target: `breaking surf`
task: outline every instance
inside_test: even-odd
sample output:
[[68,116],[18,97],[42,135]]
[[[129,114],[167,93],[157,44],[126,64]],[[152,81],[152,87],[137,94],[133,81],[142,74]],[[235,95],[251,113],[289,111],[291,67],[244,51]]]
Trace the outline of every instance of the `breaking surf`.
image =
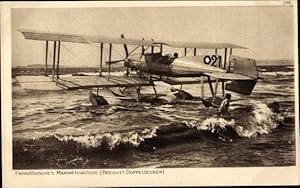
[[[223,142],[231,143],[241,139],[248,139],[265,134],[269,134],[279,126],[283,126],[288,117],[286,112],[275,113],[265,104],[256,104],[256,105],[233,109],[231,117],[223,117],[215,116],[209,117],[203,120],[185,120],[181,122],[177,122],[159,125],[149,128],[145,128],[137,130],[129,130],[118,132],[108,132],[100,134],[69,135],[53,134],[27,140],[18,140],[14,141],[15,149],[14,158],[16,159],[27,157],[32,158],[36,161],[40,161],[39,165],[44,166],[51,167],[51,161],[43,161],[46,155],[56,155],[57,160],[66,156],[81,157],[89,159],[95,157],[104,158],[102,157],[114,158],[120,155],[125,155],[132,152],[152,153],[156,150],[163,150],[164,148],[187,143],[204,142],[210,141],[222,143]],[[68,162],[66,168],[71,168],[75,167],[74,158],[67,160],[74,160]],[[57,161],[56,164],[60,169],[63,165]]]

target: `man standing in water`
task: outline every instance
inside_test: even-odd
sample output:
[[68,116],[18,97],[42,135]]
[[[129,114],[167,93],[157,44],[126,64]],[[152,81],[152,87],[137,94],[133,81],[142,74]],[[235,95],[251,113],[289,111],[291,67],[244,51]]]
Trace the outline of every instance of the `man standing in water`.
[[231,95],[227,93],[225,96],[225,98],[221,103],[218,109],[218,115],[225,115],[229,114],[228,111],[229,106],[231,97]]

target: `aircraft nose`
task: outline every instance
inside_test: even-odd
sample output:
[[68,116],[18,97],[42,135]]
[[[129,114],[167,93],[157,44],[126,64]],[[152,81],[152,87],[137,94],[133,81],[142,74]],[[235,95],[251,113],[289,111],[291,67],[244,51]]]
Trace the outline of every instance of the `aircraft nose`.
[[130,62],[131,61],[127,58],[125,58],[124,62],[124,66],[129,66]]

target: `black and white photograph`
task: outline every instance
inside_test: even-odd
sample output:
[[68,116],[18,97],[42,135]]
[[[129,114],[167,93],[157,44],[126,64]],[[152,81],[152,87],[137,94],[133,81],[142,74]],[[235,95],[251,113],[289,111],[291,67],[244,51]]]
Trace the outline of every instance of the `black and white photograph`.
[[296,139],[299,132],[297,117],[298,106],[296,97],[298,68],[295,7],[296,1],[280,1],[275,5],[238,5],[192,6],[170,4],[162,6],[128,6],[50,7],[14,7],[10,9],[11,79],[11,156],[12,170],[57,170],[63,170],[108,169],[107,173],[119,173],[123,171],[108,171],[116,169],[128,169],[126,173],[137,173],[132,169],[143,169],[143,173],[162,175],[166,169],[204,169],[263,167],[296,167]]

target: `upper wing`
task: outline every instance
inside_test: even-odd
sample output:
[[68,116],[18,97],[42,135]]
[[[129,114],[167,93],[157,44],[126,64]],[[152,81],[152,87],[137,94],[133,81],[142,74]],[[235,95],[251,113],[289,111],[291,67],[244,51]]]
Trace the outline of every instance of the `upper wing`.
[[85,43],[87,44],[92,42],[95,43],[101,43],[122,44],[135,45],[152,46],[158,46],[152,42],[154,41],[146,40],[131,39],[125,38],[118,38],[108,37],[98,36],[80,35],[64,33],[53,32],[45,31],[39,31],[23,29],[19,29],[19,31],[23,34],[26,39],[38,40],[49,41],[59,41],[68,42],[81,43]]
[[176,42],[158,41],[153,42],[156,44],[161,44],[170,46],[176,48],[189,48],[206,49],[218,49],[231,48],[248,49],[245,47],[229,43],[219,43],[201,42]]
[[144,40],[124,38],[118,38],[99,36],[80,35],[74,34],[45,31],[41,31],[24,29],[18,29],[23,34],[26,39],[49,41],[61,41],[66,42],[83,43],[87,44],[91,42],[98,43],[102,43],[123,44],[134,45],[153,46],[157,46],[160,44],[167,45],[176,48],[188,48],[209,49],[214,49],[233,48],[248,49],[245,47],[236,45],[228,43],[220,43],[198,42],[172,42],[160,41]]

